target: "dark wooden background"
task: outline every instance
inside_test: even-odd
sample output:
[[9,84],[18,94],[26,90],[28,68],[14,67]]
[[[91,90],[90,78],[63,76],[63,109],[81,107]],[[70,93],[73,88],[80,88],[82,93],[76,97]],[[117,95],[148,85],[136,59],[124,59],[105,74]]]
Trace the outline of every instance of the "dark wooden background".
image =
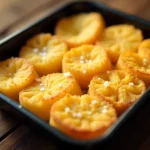
[[[11,0],[4,0],[0,5],[0,39],[2,39],[8,35],[24,27],[48,13],[51,9],[55,7],[62,2],[69,1],[67,0]],[[34,134],[30,128],[24,125],[17,120],[16,120],[0,110],[0,150],[34,150],[32,149],[41,150],[46,150],[50,149],[53,150],[57,149],[55,145],[47,141],[41,136],[40,137]],[[150,124],[149,117],[144,118],[143,116],[136,116],[132,123],[131,121],[128,126],[132,126],[132,128],[128,131],[125,130],[123,136],[126,135],[126,137],[120,137],[124,139],[125,143],[118,139],[117,138],[118,142],[115,143],[117,148],[115,149],[118,150],[130,150],[130,148],[133,150],[150,150],[150,129],[149,131]],[[130,14],[136,15],[150,21],[150,0],[98,0],[114,8],[121,10]],[[145,118],[138,127],[143,128],[143,132],[139,132],[135,120],[141,119]],[[146,116],[146,114],[150,115],[150,110],[146,109],[143,115]],[[113,150],[113,143],[112,145],[112,150]],[[105,149],[110,150],[110,149]]]
[[[70,0],[4,0],[0,5],[0,38],[2,38],[8,35],[13,32],[19,30],[17,29],[23,28],[27,25],[38,19],[48,13],[51,9],[52,8],[58,5],[58,4]],[[137,16],[141,17],[150,21],[150,0],[98,0],[112,7]]]

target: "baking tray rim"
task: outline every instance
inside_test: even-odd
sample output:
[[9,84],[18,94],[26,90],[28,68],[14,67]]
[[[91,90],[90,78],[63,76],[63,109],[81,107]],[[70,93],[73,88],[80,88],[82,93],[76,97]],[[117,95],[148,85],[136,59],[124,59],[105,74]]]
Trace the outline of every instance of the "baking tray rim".
[[106,140],[107,139],[111,137],[117,131],[120,126],[134,114],[135,114],[137,109],[139,109],[139,105],[143,106],[147,101],[148,100],[144,100],[147,94],[149,94],[150,96],[150,88],[148,88],[145,92],[139,99],[139,100],[129,107],[117,120],[112,126],[107,129],[103,135],[96,138],[95,138],[88,140],[81,140],[72,138],[66,135],[60,131],[55,128],[51,126],[43,120],[38,117],[31,112],[26,109],[27,108],[21,107],[20,107],[21,105],[16,102],[11,100],[10,98],[5,95],[1,93],[0,94],[0,100],[2,100],[10,106],[11,106],[20,113],[24,115],[28,118],[35,122],[41,127],[50,133],[51,133],[57,138],[62,141],[66,143],[73,144],[80,146],[89,147],[94,144],[100,144]]

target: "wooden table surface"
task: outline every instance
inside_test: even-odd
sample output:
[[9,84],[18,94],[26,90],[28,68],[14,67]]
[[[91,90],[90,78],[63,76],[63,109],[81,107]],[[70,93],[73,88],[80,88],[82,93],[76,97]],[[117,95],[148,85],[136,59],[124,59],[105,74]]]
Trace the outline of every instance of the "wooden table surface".
[[[11,1],[9,0],[5,0],[0,6],[0,21],[1,19],[0,28],[0,37],[1,39],[23,27],[29,24],[43,16],[49,12],[50,8],[54,7],[62,1],[58,0],[29,0],[23,1],[25,0],[15,0]],[[50,141],[44,139],[44,137],[39,135],[37,136],[30,128],[23,124],[21,122],[2,111],[0,111],[0,150],[34,150],[32,149],[41,150],[46,150],[50,149],[52,150],[59,149],[58,146]],[[116,137],[116,139],[113,139],[109,146],[105,146],[105,150],[115,149],[118,150],[150,150],[150,120],[148,116],[150,116],[150,109],[146,108],[150,105],[148,105],[143,108],[143,112],[138,115],[134,116],[131,120],[121,127],[123,132]],[[125,12],[139,16],[150,21],[150,0],[99,0],[102,2],[114,8],[120,9]]]

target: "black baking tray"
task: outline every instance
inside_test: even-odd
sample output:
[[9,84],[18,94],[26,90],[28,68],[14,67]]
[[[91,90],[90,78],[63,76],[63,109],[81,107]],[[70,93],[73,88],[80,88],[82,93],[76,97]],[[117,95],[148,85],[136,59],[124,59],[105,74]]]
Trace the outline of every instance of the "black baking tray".
[[[46,16],[38,21],[27,27],[0,41],[0,60],[3,60],[12,56],[17,56],[21,46],[25,44],[26,40],[35,35],[39,33],[47,32],[54,33],[54,28],[57,21],[62,17],[82,12],[100,12],[103,16],[106,22],[107,26],[115,24],[119,24],[124,23],[132,24],[138,28],[142,29],[144,38],[150,38],[150,22],[135,16],[129,15],[114,9],[108,7],[103,4],[96,1],[85,1],[81,0],[79,1],[73,1],[64,3],[56,8]],[[45,137],[46,137],[58,145],[66,147],[72,146],[72,149],[76,147],[89,149],[100,148],[105,144],[109,144],[112,138],[115,138],[117,131],[119,131],[123,123],[127,123],[132,116],[139,113],[143,111],[145,105],[150,108],[149,99],[150,101],[150,89],[148,89],[137,102],[130,107],[127,111],[123,113],[115,123],[106,131],[104,135],[95,139],[83,141],[71,138],[65,135],[61,132],[54,128],[48,125],[48,123],[42,120],[24,108],[20,108],[19,104],[15,102],[6,96],[0,93],[0,108],[5,111],[21,120],[32,127],[33,130],[44,133]]]

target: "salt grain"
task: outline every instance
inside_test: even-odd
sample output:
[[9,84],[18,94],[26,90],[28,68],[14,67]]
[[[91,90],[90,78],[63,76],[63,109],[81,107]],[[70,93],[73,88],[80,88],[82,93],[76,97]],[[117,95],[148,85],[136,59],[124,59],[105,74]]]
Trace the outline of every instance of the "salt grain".
[[64,86],[60,83],[59,86],[60,87]]
[[103,106],[104,110],[105,109],[109,107],[106,105]]
[[64,76],[68,77],[72,75],[71,74],[70,72],[66,72],[65,71]]
[[107,81],[104,82],[104,87],[107,87],[105,88],[109,87],[109,82]]
[[105,113],[109,111],[107,109],[103,109],[102,112],[103,113]]
[[39,91],[44,91],[46,89],[43,87],[39,89],[41,90]]
[[22,108],[22,105],[19,105],[18,108]]
[[88,72],[85,70],[83,70],[83,74],[86,74]]
[[129,85],[132,86],[135,84],[133,82],[129,82]]
[[84,56],[80,56],[80,60],[83,60],[84,58]]
[[40,83],[40,86],[43,86],[43,83]]
[[92,100],[92,102],[90,102],[94,105],[97,104],[97,100]]
[[36,53],[40,50],[38,48],[34,48],[33,51],[35,53]]
[[145,57],[143,60],[143,65],[147,65],[147,59]]
[[84,64],[85,63],[84,60],[80,60],[80,64]]
[[81,118],[82,117],[82,113],[80,112],[78,112],[77,115],[78,118]]
[[66,107],[65,110],[65,112],[68,112],[66,113],[70,112],[70,108],[68,107]]
[[45,52],[40,52],[39,55],[43,57],[44,57],[48,54]]

